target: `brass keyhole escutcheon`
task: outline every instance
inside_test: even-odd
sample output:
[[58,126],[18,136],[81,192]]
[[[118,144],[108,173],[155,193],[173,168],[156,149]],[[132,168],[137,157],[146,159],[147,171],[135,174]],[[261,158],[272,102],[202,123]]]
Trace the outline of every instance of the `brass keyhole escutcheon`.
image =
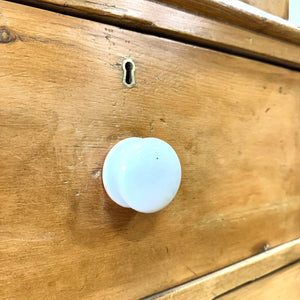
[[124,60],[122,64],[123,72],[123,83],[126,87],[130,88],[134,86],[135,84],[135,65],[133,60],[129,58],[124,59]]

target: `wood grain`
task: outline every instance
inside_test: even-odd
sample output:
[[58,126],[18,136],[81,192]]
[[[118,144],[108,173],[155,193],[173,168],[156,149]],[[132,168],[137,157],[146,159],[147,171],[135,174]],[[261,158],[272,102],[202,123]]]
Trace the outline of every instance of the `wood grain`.
[[240,0],[243,2],[256,7],[271,14],[275,15],[284,19],[288,19],[289,15],[289,0]]
[[[299,113],[300,73],[293,71],[197,47],[29,7],[1,1],[1,28],[7,32],[1,35],[5,42],[0,43],[2,57],[0,61],[0,118],[1,122],[0,139],[0,267],[1,299],[135,299],[155,293],[211,272],[261,252],[267,243],[272,247],[294,239],[300,235],[299,166]],[[171,144],[179,155],[183,170],[182,182],[178,195],[170,206],[158,213],[146,215],[119,207],[109,200],[103,189],[101,181],[101,168],[106,154],[116,142],[130,136],[155,136]],[[136,87],[129,89],[122,85],[121,61],[130,56],[136,63]]]
[[287,299],[292,300],[296,300],[300,299],[300,290],[299,286],[300,280],[300,262],[285,268],[273,274],[249,284],[243,287],[221,297],[216,298],[222,300],[237,300],[242,299],[249,300],[253,299],[268,300],[282,300]]
[[[196,279],[171,289],[146,298],[143,300],[154,300],[152,299],[167,300],[171,299],[182,300],[197,299],[206,300],[213,299],[218,296],[236,288],[248,282],[255,280],[296,261],[300,256],[300,239],[297,239],[247,259],[202,277]],[[261,299],[257,297],[253,297],[249,299]],[[243,296],[238,299],[245,299]],[[265,291],[259,291],[263,293]]]
[[[230,24],[220,16],[218,20],[200,15],[203,12],[190,13],[158,3],[146,0],[97,0],[93,1],[71,0],[24,0],[23,2],[64,13],[74,15],[78,17],[87,18],[129,29],[193,44],[203,46],[265,61],[289,67],[295,69],[300,69],[300,49],[299,45],[266,35],[261,33],[261,28],[257,28],[258,32],[244,27],[236,26],[236,24]],[[234,10],[230,13],[230,8],[227,8],[227,13],[231,14],[237,14],[243,19],[243,14],[240,9],[238,13]],[[289,32],[286,24],[281,29],[284,37]],[[222,11],[223,7],[216,7],[216,12]],[[300,41],[300,31],[296,29]],[[269,20],[267,15],[263,20]],[[214,6],[210,9],[214,12]],[[252,24],[251,19],[248,24]]]
[[300,28],[299,28],[288,21],[261,10],[255,7],[242,2],[238,0],[232,0],[228,1],[224,0],[200,0],[202,1],[194,0],[159,0],[161,2],[196,13],[208,16],[255,31],[264,33],[271,36],[292,42],[299,45],[300,43]]

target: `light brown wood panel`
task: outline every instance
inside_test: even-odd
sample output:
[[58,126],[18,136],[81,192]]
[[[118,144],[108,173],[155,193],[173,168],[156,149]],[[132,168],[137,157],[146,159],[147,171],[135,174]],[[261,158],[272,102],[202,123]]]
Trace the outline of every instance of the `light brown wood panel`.
[[178,8],[190,11],[196,13],[209,16],[246,28],[267,34],[274,37],[290,41],[296,44],[300,44],[300,28],[285,20],[242,2],[238,0],[200,0],[202,1],[194,0],[158,0],[161,2],[178,7]]
[[[294,262],[300,257],[300,239],[297,239],[274,248],[217,271],[188,282],[184,284],[145,298],[145,300],[154,300],[152,299],[167,300],[173,299],[180,300],[190,300],[195,299],[208,300],[213,299],[217,296],[234,289],[248,282],[255,280]],[[251,298],[255,300],[259,298]]]
[[285,19],[288,19],[289,13],[289,0],[241,0],[241,1],[265,11],[272,14]]
[[[266,35],[262,34],[259,27],[258,32],[228,23],[221,15],[219,21],[215,19],[201,15],[190,13],[158,3],[146,0],[97,0],[93,1],[71,0],[24,0],[23,2],[49,9],[74,15],[78,17],[89,18],[102,22],[119,26],[130,29],[194,44],[208,47],[232,53],[262,60],[296,69],[300,69],[300,47],[298,45]],[[285,37],[289,30],[289,26],[286,25],[280,28]],[[215,9],[216,13],[221,10],[217,6]],[[235,15],[237,10],[233,10],[231,15]],[[239,10],[240,17],[243,18],[243,13]],[[296,29],[300,40],[300,30]],[[265,16],[263,20],[269,20]],[[252,24],[252,20],[247,23]]]
[[[0,69],[0,125],[0,207],[0,280],[1,299],[81,299],[134,299],[154,293],[208,273],[261,252],[267,242],[272,247],[296,238],[300,234],[299,167],[299,112],[300,74],[294,71],[205,49],[29,7],[1,1],[2,35]],[[170,206],[155,214],[142,214],[116,206],[104,192],[101,181],[101,169],[105,155],[112,146],[120,140],[132,136],[153,136],[163,139],[172,145],[181,159],[183,175],[179,193]],[[136,87],[129,89],[122,85],[122,70],[120,64],[124,57],[131,57],[136,63]]]
[[216,298],[222,300],[238,300],[242,299],[247,300],[257,299],[262,300],[296,300],[300,299],[300,290],[299,286],[300,282],[300,261],[299,263],[294,264],[266,277],[249,284],[241,288],[231,292],[223,296]]

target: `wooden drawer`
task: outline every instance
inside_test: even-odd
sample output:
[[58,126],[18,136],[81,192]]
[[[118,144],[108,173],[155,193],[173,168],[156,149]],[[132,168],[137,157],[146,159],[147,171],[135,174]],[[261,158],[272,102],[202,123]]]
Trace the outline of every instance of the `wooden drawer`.
[[289,15],[289,0],[241,0],[242,1],[248,4],[263,10],[267,12],[275,15],[285,19],[288,19]]
[[[1,1],[0,3],[2,34],[0,70],[0,121],[0,180],[1,190],[0,271],[2,299],[84,299],[134,299],[143,297],[213,271],[263,251],[265,245],[275,246],[298,237],[300,233],[299,162],[299,112],[300,74],[294,71],[165,39],[124,30],[111,26]],[[105,193],[101,182],[101,169],[107,151],[118,141],[131,136],[153,136],[163,139],[172,145],[180,157],[183,174],[181,187],[175,199],[166,209],[154,214],[142,214],[116,206]],[[136,63],[136,86],[130,90],[122,84],[122,60],[128,56]]]
[[246,285],[234,291],[230,292],[223,296],[216,298],[222,300],[236,300],[243,299],[248,300],[252,299],[269,300],[277,300],[281,299],[298,300],[300,297],[300,291],[299,287],[300,277],[300,262],[297,263],[265,277],[254,282]]

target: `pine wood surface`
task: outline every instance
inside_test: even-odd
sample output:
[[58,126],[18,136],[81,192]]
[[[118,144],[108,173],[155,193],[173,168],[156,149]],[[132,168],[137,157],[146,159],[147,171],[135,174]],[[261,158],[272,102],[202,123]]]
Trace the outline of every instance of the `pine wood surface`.
[[[170,289],[156,294],[146,298],[143,300],[152,300],[156,299],[163,300],[168,300],[172,299],[181,300],[188,300],[197,299],[206,300],[217,299],[216,297],[235,289],[239,290],[239,287],[256,280],[260,281],[260,278],[269,274],[298,260],[300,256],[300,238],[271,249],[259,254],[244,260],[207,275],[201,277]],[[267,286],[262,285],[258,287],[256,294],[263,294],[268,292]],[[251,293],[249,293],[249,299],[262,299],[256,296],[256,297]],[[282,284],[283,292],[288,292],[284,283]],[[238,299],[245,299],[245,297],[241,297]],[[286,300],[290,298],[282,298]]]
[[17,0],[23,3],[41,7],[48,10],[52,10],[117,26],[128,29],[196,45],[203,46],[222,51],[265,61],[295,69],[300,70],[300,30],[284,20],[238,1],[218,1],[214,0],[196,1],[162,0],[163,3],[146,0],[96,0],[92,1],[74,0]]
[[[299,171],[299,112],[300,74],[294,71],[189,45],[93,22],[7,2],[0,1],[1,18],[0,105],[0,227],[0,299],[80,299],[84,298],[105,299],[135,299],[158,292],[216,270],[261,252],[267,243],[272,247],[297,238],[300,232]],[[130,136],[154,136],[170,143],[177,152],[182,164],[183,176],[179,193],[170,206],[158,213],[146,215],[118,207],[105,194],[101,181],[101,168],[106,154],[116,142]],[[122,59],[131,57],[136,63],[136,87],[129,89],[122,85]]]
[[216,298],[222,300],[237,300],[241,299],[250,300],[254,299],[267,300],[296,300],[300,299],[300,290],[299,286],[300,280],[300,261],[299,263],[294,264],[266,277],[249,284],[241,288],[231,292],[221,297]]

